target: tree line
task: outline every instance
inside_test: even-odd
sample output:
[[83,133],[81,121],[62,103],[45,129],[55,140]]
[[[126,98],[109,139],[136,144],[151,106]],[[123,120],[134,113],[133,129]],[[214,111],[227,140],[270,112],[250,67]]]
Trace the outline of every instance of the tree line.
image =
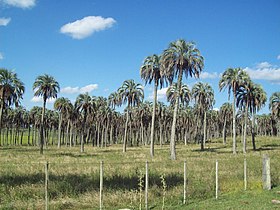
[[[246,136],[250,134],[252,138],[252,147],[256,151],[255,135],[280,135],[280,92],[273,93],[269,99],[270,114],[256,115],[259,110],[264,106],[267,100],[267,96],[261,85],[254,83],[242,68],[229,68],[224,71],[219,82],[220,91],[228,90],[228,97],[234,97],[231,104],[227,102],[222,105],[219,111],[212,110],[215,102],[213,89],[208,83],[198,82],[190,89],[183,81],[184,76],[187,80],[190,76],[198,79],[204,67],[204,59],[195,43],[181,39],[170,43],[160,56],[155,54],[145,58],[140,70],[140,77],[148,84],[154,84],[154,93],[153,102],[144,101],[144,94],[143,87],[132,79],[124,81],[118,90],[110,94],[107,98],[99,96],[92,96],[87,93],[78,95],[74,103],[64,97],[57,98],[60,88],[59,83],[51,76],[47,74],[38,76],[33,84],[34,96],[42,97],[43,101],[42,107],[34,106],[30,111],[19,105],[25,90],[24,85],[15,72],[2,68],[0,72],[0,145],[17,144],[22,144],[24,133],[27,133],[27,145],[38,145],[42,155],[44,146],[56,144],[59,149],[63,145],[71,146],[80,145],[82,153],[86,144],[91,144],[98,147],[104,147],[114,144],[123,144],[123,152],[127,151],[127,146],[150,145],[150,156],[154,157],[154,145],[170,144],[170,158],[176,160],[176,143],[200,143],[202,151],[206,148],[206,142],[211,142],[212,138],[223,137],[223,144],[227,143],[227,136],[232,136],[233,153],[236,153],[237,142],[236,135],[241,136],[244,154],[247,150]],[[169,105],[157,101],[157,91],[164,86],[168,87],[166,94]],[[56,98],[53,110],[46,109],[46,101],[52,98]],[[116,106],[126,106],[123,113],[116,111]]]

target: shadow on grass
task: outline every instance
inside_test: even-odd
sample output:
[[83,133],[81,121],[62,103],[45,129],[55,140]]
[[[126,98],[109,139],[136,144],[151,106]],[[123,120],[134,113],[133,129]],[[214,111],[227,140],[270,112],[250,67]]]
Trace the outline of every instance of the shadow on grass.
[[[49,192],[50,198],[55,198],[61,196],[76,196],[88,192],[95,191],[99,191],[100,184],[99,179],[99,174],[95,173],[90,175],[86,174],[75,174],[57,175],[51,173],[49,176]],[[111,176],[104,177],[103,186],[105,191],[107,190],[111,191],[118,190],[139,190],[139,177],[137,174],[131,175],[121,175],[115,174]],[[25,175],[5,175],[0,177],[0,185],[5,186],[5,188],[11,188],[20,187],[23,185],[35,185],[37,184],[44,186],[45,178],[45,173],[35,173],[37,174]],[[172,188],[183,184],[183,175],[173,173],[171,174],[167,174],[164,178],[168,189]],[[160,175],[150,174],[149,177],[149,187],[155,187],[162,190],[162,185]],[[144,183],[145,177],[142,177],[143,185],[143,191],[144,189]]]
[[255,150],[258,151],[264,151],[275,150],[279,150],[280,148],[280,144],[275,144],[277,143],[273,144],[270,144],[264,145],[257,149]]
[[72,153],[68,152],[70,153],[58,153],[54,156],[58,156],[58,157],[62,156],[75,157],[73,158],[81,157],[85,158],[90,157],[94,157],[97,155],[91,154],[82,153],[78,154],[76,153]]
[[227,146],[220,146],[222,147],[208,148],[203,149],[205,150],[197,149],[192,150],[192,152],[208,152],[220,154],[228,154],[233,152],[229,150],[227,151],[223,150],[227,148]]

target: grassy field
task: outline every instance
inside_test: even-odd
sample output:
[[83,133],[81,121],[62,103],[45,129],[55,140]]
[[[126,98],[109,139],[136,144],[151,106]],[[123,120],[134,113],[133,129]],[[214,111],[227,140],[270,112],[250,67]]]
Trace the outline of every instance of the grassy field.
[[[172,162],[169,158],[169,146],[155,147],[155,158],[151,159],[149,155],[149,147],[140,147],[128,148],[127,153],[123,154],[121,145],[116,145],[105,148],[97,148],[87,145],[83,154],[79,152],[79,147],[62,147],[59,151],[55,146],[49,147],[45,150],[44,155],[40,155],[37,147],[20,146],[6,147],[0,147],[0,209],[44,209],[44,166],[47,160],[49,164],[49,189],[50,209],[99,209],[99,171],[100,161],[104,160],[104,209],[117,209],[122,208],[139,209],[140,205],[144,210],[144,188],[139,187],[141,178],[144,182],[145,160],[149,161],[149,209],[162,209],[164,197],[164,209],[280,209],[280,204],[272,204],[273,199],[280,200],[280,143],[280,139],[274,138],[259,138],[257,140],[258,151],[250,151],[251,145],[247,154],[243,156],[241,143],[237,144],[240,152],[236,155],[231,154],[231,145],[223,146],[220,138],[207,145],[208,149],[204,152],[199,151],[200,145],[177,145],[177,160]],[[268,154],[271,159],[271,172],[273,189],[269,191],[262,191],[262,154]],[[183,205],[183,161],[187,160],[187,204]],[[215,160],[219,160],[219,199],[215,199]],[[248,168],[248,191],[243,190],[243,163],[246,157]],[[162,186],[166,184],[166,189]]]

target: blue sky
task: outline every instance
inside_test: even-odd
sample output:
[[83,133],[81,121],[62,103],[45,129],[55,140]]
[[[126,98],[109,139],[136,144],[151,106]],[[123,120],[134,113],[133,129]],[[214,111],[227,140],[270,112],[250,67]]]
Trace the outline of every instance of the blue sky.
[[[64,0],[0,0],[0,67],[14,70],[25,84],[26,90],[22,104],[29,109],[35,105],[41,106],[40,100],[33,97],[32,86],[37,76],[47,73],[55,77],[59,83],[61,88],[60,96],[69,97],[73,102],[79,93],[89,91],[91,95],[100,96],[107,96],[118,88],[127,79],[132,79],[144,84],[139,75],[139,69],[145,57],[154,54],[160,54],[168,45],[172,41],[182,38],[188,41],[195,41],[205,59],[205,67],[200,80],[211,84],[215,92],[216,108],[228,101],[227,91],[220,93],[218,89],[219,75],[229,67],[240,67],[245,68],[255,82],[262,84],[269,98],[272,93],[280,90],[280,0],[218,0],[214,1],[164,0]],[[145,99],[151,98],[152,92],[152,86],[145,86]],[[165,101],[165,88],[159,91],[159,99]],[[191,86],[198,80],[189,79],[183,82]],[[269,113],[268,104],[261,112]],[[49,102],[48,108],[52,108],[53,104]]]

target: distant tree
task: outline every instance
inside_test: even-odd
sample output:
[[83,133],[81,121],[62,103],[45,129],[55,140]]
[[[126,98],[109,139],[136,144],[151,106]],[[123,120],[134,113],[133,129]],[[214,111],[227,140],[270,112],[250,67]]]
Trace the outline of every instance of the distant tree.
[[254,116],[256,112],[257,111],[262,107],[264,106],[267,99],[266,94],[261,86],[254,83],[251,80],[247,79],[238,89],[236,95],[237,93],[237,106],[243,108],[244,112],[245,112],[244,123],[243,144],[243,153],[246,153],[246,141],[247,127],[248,113],[249,111],[252,115],[252,129],[251,127],[252,139],[253,149],[256,150],[255,139],[255,131],[254,133],[255,121]]
[[[194,42],[187,42],[182,39],[178,40],[170,43],[168,48],[164,51],[161,58],[162,68],[163,73],[170,83],[173,81],[174,77],[178,77],[177,82],[179,91],[181,90],[183,74],[187,78],[189,76],[198,78],[200,73],[204,67],[204,60],[196,46]],[[175,103],[174,108],[172,125],[171,132],[170,148],[171,154],[171,159],[174,160],[176,159],[175,138],[175,132],[177,115],[179,104],[179,95],[178,93]]]
[[46,105],[47,100],[53,98],[57,98],[57,93],[58,93],[60,89],[59,84],[52,76],[45,74],[44,75],[38,76],[33,84],[34,96],[38,97],[42,97],[43,101],[43,106],[41,118],[40,133],[40,154],[43,154],[44,136],[44,125],[45,127],[44,121]]
[[85,94],[79,94],[75,102],[75,108],[81,113],[83,117],[82,126],[82,134],[81,143],[81,147],[80,151],[83,152],[84,152],[84,146],[86,131],[86,122],[88,115],[92,114],[96,106],[94,98],[89,95],[88,93],[83,93]]
[[154,137],[155,121],[156,113],[157,95],[157,91],[159,84],[161,89],[162,86],[164,81],[163,76],[161,73],[160,56],[154,54],[151,56],[146,57],[143,64],[140,69],[140,74],[141,78],[145,81],[146,85],[147,83],[152,84],[150,83],[154,82],[154,89],[153,106],[152,119],[151,128],[150,153],[151,157],[154,157]]
[[170,102],[171,106],[174,106],[176,102],[176,100],[179,94],[179,102],[183,105],[187,106],[188,105],[191,98],[191,93],[187,85],[186,84],[182,84],[181,86],[181,90],[178,89],[178,85],[177,83],[173,83],[167,90],[166,94],[167,96],[167,100]]
[[199,82],[195,84],[192,89],[192,97],[193,97],[201,115],[201,116],[205,116],[203,118],[203,141],[201,141],[201,150],[204,150],[206,142],[206,123],[207,111],[212,108],[215,102],[214,97],[214,92],[211,86],[207,83],[205,83]]
[[277,118],[279,118],[280,116],[280,92],[274,92],[271,96],[269,100],[269,107],[273,116]]
[[66,118],[67,114],[68,114],[72,107],[71,101],[68,98],[62,97],[59,98],[58,97],[54,103],[54,109],[58,111],[59,111],[59,119],[58,136],[58,148],[60,148],[61,144],[61,129],[63,118]]
[[270,108],[273,120],[274,120],[278,121],[276,122],[277,126],[277,135],[280,136],[280,92],[274,92],[271,96],[269,100],[269,108]]
[[231,92],[232,90],[233,100],[232,106],[233,116],[233,154],[236,154],[236,110],[235,106],[236,102],[236,93],[238,88],[243,82],[249,78],[249,76],[243,69],[239,68],[228,68],[222,75],[221,80],[220,78],[219,85],[220,91],[226,88],[228,88],[228,94],[230,99]]
[[125,131],[124,135],[123,148],[123,152],[126,152],[127,132],[129,118],[130,112],[131,107],[137,106],[138,105],[143,101],[144,95],[143,87],[138,83],[135,83],[134,80],[125,80],[122,85],[118,90],[118,94],[119,94],[121,98],[123,103],[127,103],[126,114]]
[[20,80],[15,72],[5,69],[1,68],[3,69],[0,69],[0,146],[1,144],[1,136],[2,120],[3,110],[7,107],[14,105],[18,106],[20,102],[24,93],[25,89],[23,82]]
[[232,119],[232,105],[229,103],[227,102],[223,104],[222,105],[220,109],[220,115],[222,119],[223,123],[223,144],[226,144],[226,138],[227,134],[226,130],[227,122],[228,122],[231,117]]

